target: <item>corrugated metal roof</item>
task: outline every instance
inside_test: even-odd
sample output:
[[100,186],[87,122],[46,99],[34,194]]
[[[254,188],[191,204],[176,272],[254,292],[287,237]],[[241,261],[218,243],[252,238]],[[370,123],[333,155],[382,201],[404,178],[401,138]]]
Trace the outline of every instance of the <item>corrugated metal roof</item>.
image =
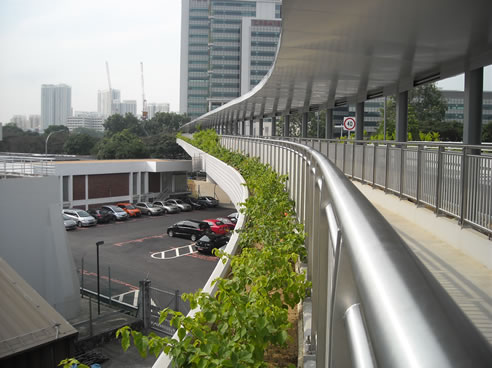
[[0,330],[0,359],[50,342],[61,338],[65,338],[78,332],[25,281],[0,257],[0,293],[1,297]]

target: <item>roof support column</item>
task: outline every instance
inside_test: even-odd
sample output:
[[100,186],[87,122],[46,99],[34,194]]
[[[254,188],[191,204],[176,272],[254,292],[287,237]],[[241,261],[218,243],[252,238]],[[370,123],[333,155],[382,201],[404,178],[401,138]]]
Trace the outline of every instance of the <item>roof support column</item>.
[[249,121],[249,134],[252,138],[254,135],[254,120],[252,117]]
[[483,94],[483,67],[477,69],[465,72],[464,110],[463,142],[466,145],[481,145],[482,116]]
[[238,132],[238,121],[234,120],[232,123],[232,135],[236,136]]
[[357,104],[356,102],[355,116],[356,120],[355,139],[358,140],[363,140],[364,128],[364,102],[358,102]]
[[263,123],[264,119],[262,118],[260,118],[259,121],[259,131],[258,136],[262,137],[263,135]]
[[397,142],[406,142],[408,139],[408,91],[398,93],[396,101],[396,138],[395,136]]
[[243,119],[241,123],[241,135],[244,136],[245,136],[245,120]]
[[325,138],[328,139],[332,139],[333,137],[333,109],[326,109],[325,122]]
[[283,132],[283,136],[285,137],[289,137],[290,127],[290,115],[285,115],[284,117]]
[[271,135],[272,137],[276,136],[277,132],[276,131],[276,117],[275,115],[271,117]]
[[308,112],[304,112],[302,115],[302,119],[301,134],[302,137],[305,138],[308,136]]

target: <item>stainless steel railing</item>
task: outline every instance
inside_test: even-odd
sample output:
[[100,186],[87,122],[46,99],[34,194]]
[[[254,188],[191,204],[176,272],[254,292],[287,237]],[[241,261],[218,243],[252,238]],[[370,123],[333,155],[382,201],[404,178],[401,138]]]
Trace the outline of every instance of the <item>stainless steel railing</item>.
[[405,143],[362,141],[347,141],[282,137],[287,140],[304,144],[316,150],[324,155],[349,177],[369,184],[413,201],[418,205],[424,205],[431,208],[438,214],[443,214],[456,218],[462,226],[468,225],[492,236],[492,145],[473,146],[456,143],[416,142]]
[[[306,240],[308,277],[312,282],[312,325],[310,341],[315,350],[317,367],[459,367],[487,367],[492,361],[491,347],[459,308],[388,223],[337,167],[345,167],[345,171],[393,190],[406,180],[398,181],[388,175],[398,157],[384,161],[383,165],[377,164],[382,155],[396,156],[392,147],[375,145],[373,151],[363,147],[352,147],[328,144],[323,148],[317,147],[323,154],[305,145],[289,141],[223,136],[220,143],[231,150],[259,157],[263,163],[271,165],[276,171],[289,177],[287,189],[295,203],[297,215],[305,227],[308,235]],[[417,153],[410,147],[407,155],[405,149],[398,151],[414,159],[415,170],[425,172],[432,169],[424,165],[419,157],[423,152]],[[421,178],[420,184],[413,181],[414,194],[422,201],[429,200],[423,195],[428,182]],[[327,159],[330,153],[344,159],[334,159],[334,164]],[[364,166],[362,162],[372,160],[376,165]],[[356,156],[363,157],[358,166]]]

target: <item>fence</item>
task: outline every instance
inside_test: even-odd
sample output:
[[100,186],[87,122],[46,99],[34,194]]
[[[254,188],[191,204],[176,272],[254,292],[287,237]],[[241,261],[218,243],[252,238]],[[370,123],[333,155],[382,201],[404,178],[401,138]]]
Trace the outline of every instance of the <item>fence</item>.
[[468,225],[492,237],[492,145],[473,146],[454,143],[420,142],[401,143],[362,141],[347,141],[282,137],[288,140],[304,144],[316,150],[325,156],[349,177],[382,189],[413,201],[418,205],[426,205],[438,214],[443,214],[456,218],[462,226]]
[[[393,229],[337,167],[354,176],[388,188],[398,188],[387,173],[398,157],[392,147],[376,144],[373,151],[362,145],[330,144],[314,149],[296,142],[238,137],[222,137],[221,142],[226,148],[260,158],[262,162],[271,165],[278,173],[289,176],[287,189],[295,203],[297,215],[306,228],[307,274],[313,285],[311,297],[306,306],[312,302],[311,332],[305,352],[316,360],[316,367],[406,367],[410,366],[433,367],[463,366],[486,367],[492,360],[492,354],[488,343],[444,290]],[[424,194],[427,181],[423,174],[430,175],[431,167],[423,169],[421,153],[414,157],[415,172],[422,175],[414,185],[416,197],[423,201],[430,201]],[[382,156],[397,158],[382,161],[384,165],[377,165]],[[409,145],[408,149],[397,147],[403,154],[414,149]],[[366,166],[362,164],[371,157],[375,164]],[[356,165],[356,156],[361,157],[360,164]],[[327,161],[330,155],[334,162]],[[312,145],[319,141],[310,140]],[[372,176],[365,175],[372,170]],[[468,160],[466,151],[463,157]],[[437,175],[442,182],[443,176]]]
[[5,176],[46,176],[55,174],[55,166],[52,158],[42,158],[18,156],[12,156],[2,155],[0,158],[0,173]]

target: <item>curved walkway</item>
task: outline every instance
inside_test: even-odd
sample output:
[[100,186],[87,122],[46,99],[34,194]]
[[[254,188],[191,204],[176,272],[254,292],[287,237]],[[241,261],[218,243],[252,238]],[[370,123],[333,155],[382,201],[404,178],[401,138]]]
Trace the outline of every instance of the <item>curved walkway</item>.
[[[465,244],[472,245],[482,244],[482,262],[456,248],[443,238],[442,230],[436,227],[432,232],[408,219],[408,216],[402,217],[399,213],[407,214],[405,206],[415,206],[405,201],[401,201],[395,196],[359,183],[353,182],[359,189],[392,225],[397,232],[407,243],[410,247],[482,333],[492,346],[492,270],[486,264],[492,260],[492,242],[472,230],[466,229],[461,230],[465,239]],[[423,217],[428,216],[430,211],[424,208],[419,208],[415,210]],[[446,219],[438,217],[435,221],[450,221]],[[477,240],[486,240],[485,242]]]

